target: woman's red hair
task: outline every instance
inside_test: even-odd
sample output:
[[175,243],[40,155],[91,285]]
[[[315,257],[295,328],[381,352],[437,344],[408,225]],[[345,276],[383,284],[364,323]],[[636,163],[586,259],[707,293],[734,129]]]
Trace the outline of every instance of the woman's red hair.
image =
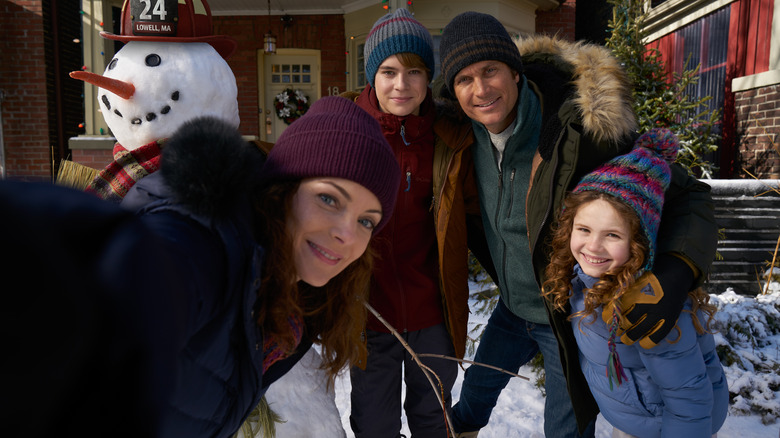
[[330,385],[343,367],[355,365],[366,353],[366,348],[360,337],[366,318],[366,311],[363,304],[367,299],[369,284],[372,271],[373,255],[370,246],[362,256],[322,287],[314,287],[299,281],[295,268],[292,241],[287,228],[287,219],[292,213],[292,201],[301,181],[274,183],[262,189],[257,197],[256,210],[258,240],[266,252],[256,314],[258,325],[262,327],[264,336],[271,336],[290,354],[295,348],[295,337],[287,318],[292,316],[305,322],[305,335],[322,347],[323,366],[328,375]]

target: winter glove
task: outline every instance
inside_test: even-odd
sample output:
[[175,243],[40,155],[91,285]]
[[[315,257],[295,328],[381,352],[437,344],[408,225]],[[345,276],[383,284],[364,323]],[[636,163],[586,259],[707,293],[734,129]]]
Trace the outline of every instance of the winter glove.
[[[675,326],[689,292],[693,288],[695,276],[694,267],[681,257],[668,255],[658,255],[652,272],[644,273],[619,300],[623,316],[620,320],[621,341],[628,346],[637,341],[645,350],[655,346],[668,335]],[[606,323],[611,320],[614,305],[610,304],[604,307],[602,318]]]

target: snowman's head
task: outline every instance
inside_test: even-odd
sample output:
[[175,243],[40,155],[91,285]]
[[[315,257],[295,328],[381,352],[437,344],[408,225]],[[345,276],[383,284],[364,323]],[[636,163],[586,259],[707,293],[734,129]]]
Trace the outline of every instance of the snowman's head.
[[107,89],[99,88],[97,98],[104,119],[119,143],[128,150],[133,150],[151,142],[168,137],[185,122],[198,116],[212,116],[222,119],[236,127],[239,123],[236,80],[232,71],[226,62],[209,43],[183,43],[140,41],[130,41],[118,51],[104,72],[105,77],[133,85],[134,91],[129,98],[124,98]]

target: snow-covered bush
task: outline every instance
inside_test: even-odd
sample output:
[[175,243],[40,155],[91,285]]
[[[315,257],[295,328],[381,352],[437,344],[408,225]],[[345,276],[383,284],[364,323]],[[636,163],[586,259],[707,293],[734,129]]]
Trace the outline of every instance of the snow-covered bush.
[[774,423],[780,416],[780,325],[780,291],[777,283],[772,283],[769,289],[772,293],[754,297],[738,295],[730,288],[722,294],[710,294],[711,301],[718,308],[712,328],[716,331],[715,336],[718,352],[725,371],[730,393],[730,413],[736,415],[760,415],[764,424]]

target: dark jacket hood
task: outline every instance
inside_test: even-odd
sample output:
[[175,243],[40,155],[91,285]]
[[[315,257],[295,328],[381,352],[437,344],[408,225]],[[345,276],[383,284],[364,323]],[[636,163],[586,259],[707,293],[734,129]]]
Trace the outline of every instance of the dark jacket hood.
[[223,121],[212,117],[195,118],[181,126],[166,143],[163,151],[160,171],[166,184],[177,201],[192,209],[196,214],[212,217],[222,216],[233,210],[238,201],[254,191],[258,184],[260,170],[265,160],[265,154],[254,144],[243,139],[239,132],[234,127]]

